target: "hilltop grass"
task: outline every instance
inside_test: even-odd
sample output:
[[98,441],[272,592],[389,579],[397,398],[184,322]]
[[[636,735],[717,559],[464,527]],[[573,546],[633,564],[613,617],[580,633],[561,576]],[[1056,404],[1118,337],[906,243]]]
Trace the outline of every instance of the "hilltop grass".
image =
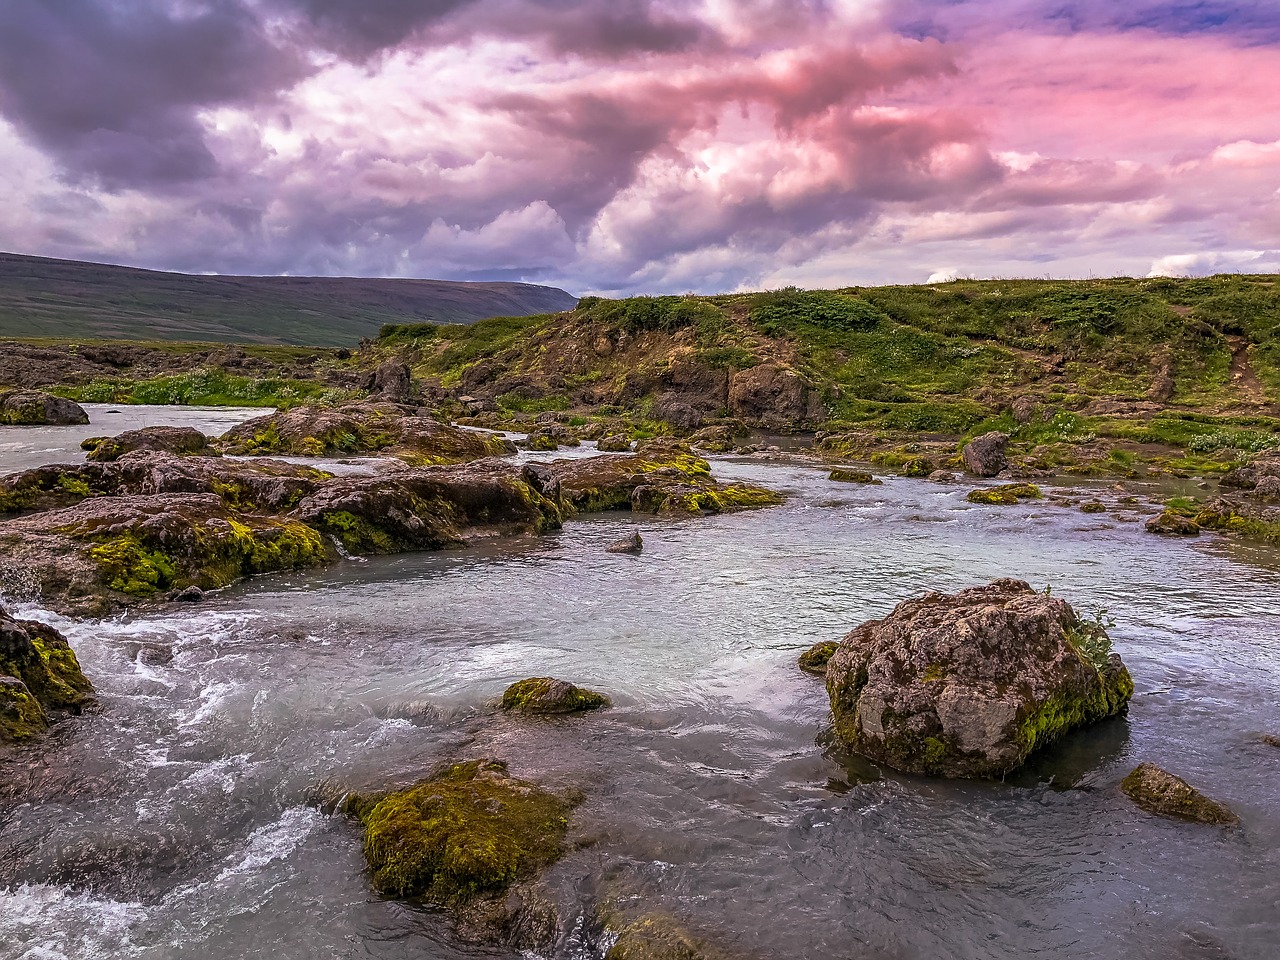
[[51,388],[51,392],[78,402],[199,406],[231,406],[287,408],[304,403],[334,404],[358,396],[354,392],[333,389],[311,381],[271,377],[261,378],[230,374],[220,369],[200,369],[193,372],[136,380],[125,377],[97,378],[81,386],[62,386]]

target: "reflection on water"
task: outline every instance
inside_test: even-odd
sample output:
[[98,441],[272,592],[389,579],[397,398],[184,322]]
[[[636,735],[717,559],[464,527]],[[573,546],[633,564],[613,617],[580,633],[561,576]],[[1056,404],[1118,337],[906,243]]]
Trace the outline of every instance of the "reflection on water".
[[[194,609],[95,623],[55,622],[70,634],[102,695],[103,713],[62,726],[44,759],[21,774],[37,802],[6,811],[0,830],[0,957],[505,957],[457,944],[435,912],[375,898],[363,878],[355,829],[311,806],[316,795],[413,780],[447,757],[486,755],[508,758],[515,773],[587,792],[574,824],[583,845],[552,870],[550,882],[567,915],[589,915],[598,898],[638,896],[744,956],[779,958],[1271,958],[1280,936],[1279,752],[1256,742],[1259,732],[1280,730],[1280,571],[1242,563],[1212,541],[1190,544],[1145,536],[1136,524],[1102,524],[1045,504],[996,509],[967,505],[962,491],[898,478],[870,488],[830,483],[819,470],[733,460],[716,468],[793,492],[779,510],[687,521],[614,515],[575,521],[559,534],[436,554],[398,556],[245,583]],[[797,653],[927,589],[955,589],[1010,574],[1116,619],[1115,640],[1139,686],[1129,716],[1068,738],[1007,783],[949,782],[902,777],[819,747],[827,712],[822,684],[793,667]],[[1127,803],[1114,785],[1141,758],[1164,764],[1235,807],[1246,825],[1234,833],[1153,819]],[[611,693],[616,707],[588,717],[532,723],[498,716],[491,705],[507,683],[528,675],[558,675]],[[640,557],[604,553],[604,546],[637,527],[646,540]],[[599,956],[589,922],[559,955]]]

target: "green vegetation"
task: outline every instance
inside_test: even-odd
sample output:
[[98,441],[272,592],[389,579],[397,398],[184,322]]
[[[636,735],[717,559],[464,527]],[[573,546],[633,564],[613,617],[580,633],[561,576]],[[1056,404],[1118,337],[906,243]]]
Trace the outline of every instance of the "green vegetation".
[[440,323],[469,323],[489,316],[542,313],[572,308],[575,299],[560,289],[517,283],[464,283],[447,281],[339,278],[190,276],[99,264],[0,254],[0,336],[22,337],[49,336],[80,338],[195,340],[228,343],[286,343],[319,346],[355,345],[362,337],[374,336],[381,325],[428,320]]
[[524,679],[508,687],[502,696],[501,705],[504,710],[538,714],[560,714],[592,710],[610,706],[610,701],[607,696],[566,682],[544,677]]
[[1009,484],[999,486],[974,490],[969,493],[966,499],[972,503],[986,505],[1015,505],[1024,500],[1040,499],[1042,495],[1039,487],[1033,484]]
[[554,862],[562,854],[564,838],[574,803],[531,783],[507,776],[505,763],[489,760],[475,760],[455,765],[443,773],[412,788],[378,797],[356,797],[348,802],[348,810],[361,818],[365,828],[364,852],[374,886],[384,893],[457,904],[478,896],[498,893],[516,880]]
[[336,390],[312,381],[271,377],[261,378],[231,374],[217,368],[205,368],[190,372],[137,380],[124,377],[97,378],[82,386],[63,386],[51,388],[51,393],[81,402],[202,406],[233,406],[286,408],[305,403],[335,404],[357,396],[357,392]]

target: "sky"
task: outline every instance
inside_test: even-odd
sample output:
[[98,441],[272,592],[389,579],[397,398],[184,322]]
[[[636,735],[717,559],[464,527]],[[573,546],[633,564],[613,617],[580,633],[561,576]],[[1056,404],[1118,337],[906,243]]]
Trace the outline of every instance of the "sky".
[[189,272],[526,280],[604,295],[924,282],[960,277],[1061,277],[1179,275],[1280,270],[1280,0],[278,0],[0,0],[0,250]]

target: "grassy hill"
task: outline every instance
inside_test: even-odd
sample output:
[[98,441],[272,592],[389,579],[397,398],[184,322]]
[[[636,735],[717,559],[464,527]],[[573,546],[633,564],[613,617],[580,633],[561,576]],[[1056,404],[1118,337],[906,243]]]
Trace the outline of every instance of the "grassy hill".
[[522,316],[571,309],[575,298],[560,289],[521,283],[342,278],[197,276],[0,253],[0,337],[42,337],[292,344],[315,346],[349,346],[376,333],[383,324],[412,322],[467,323],[492,316]]

